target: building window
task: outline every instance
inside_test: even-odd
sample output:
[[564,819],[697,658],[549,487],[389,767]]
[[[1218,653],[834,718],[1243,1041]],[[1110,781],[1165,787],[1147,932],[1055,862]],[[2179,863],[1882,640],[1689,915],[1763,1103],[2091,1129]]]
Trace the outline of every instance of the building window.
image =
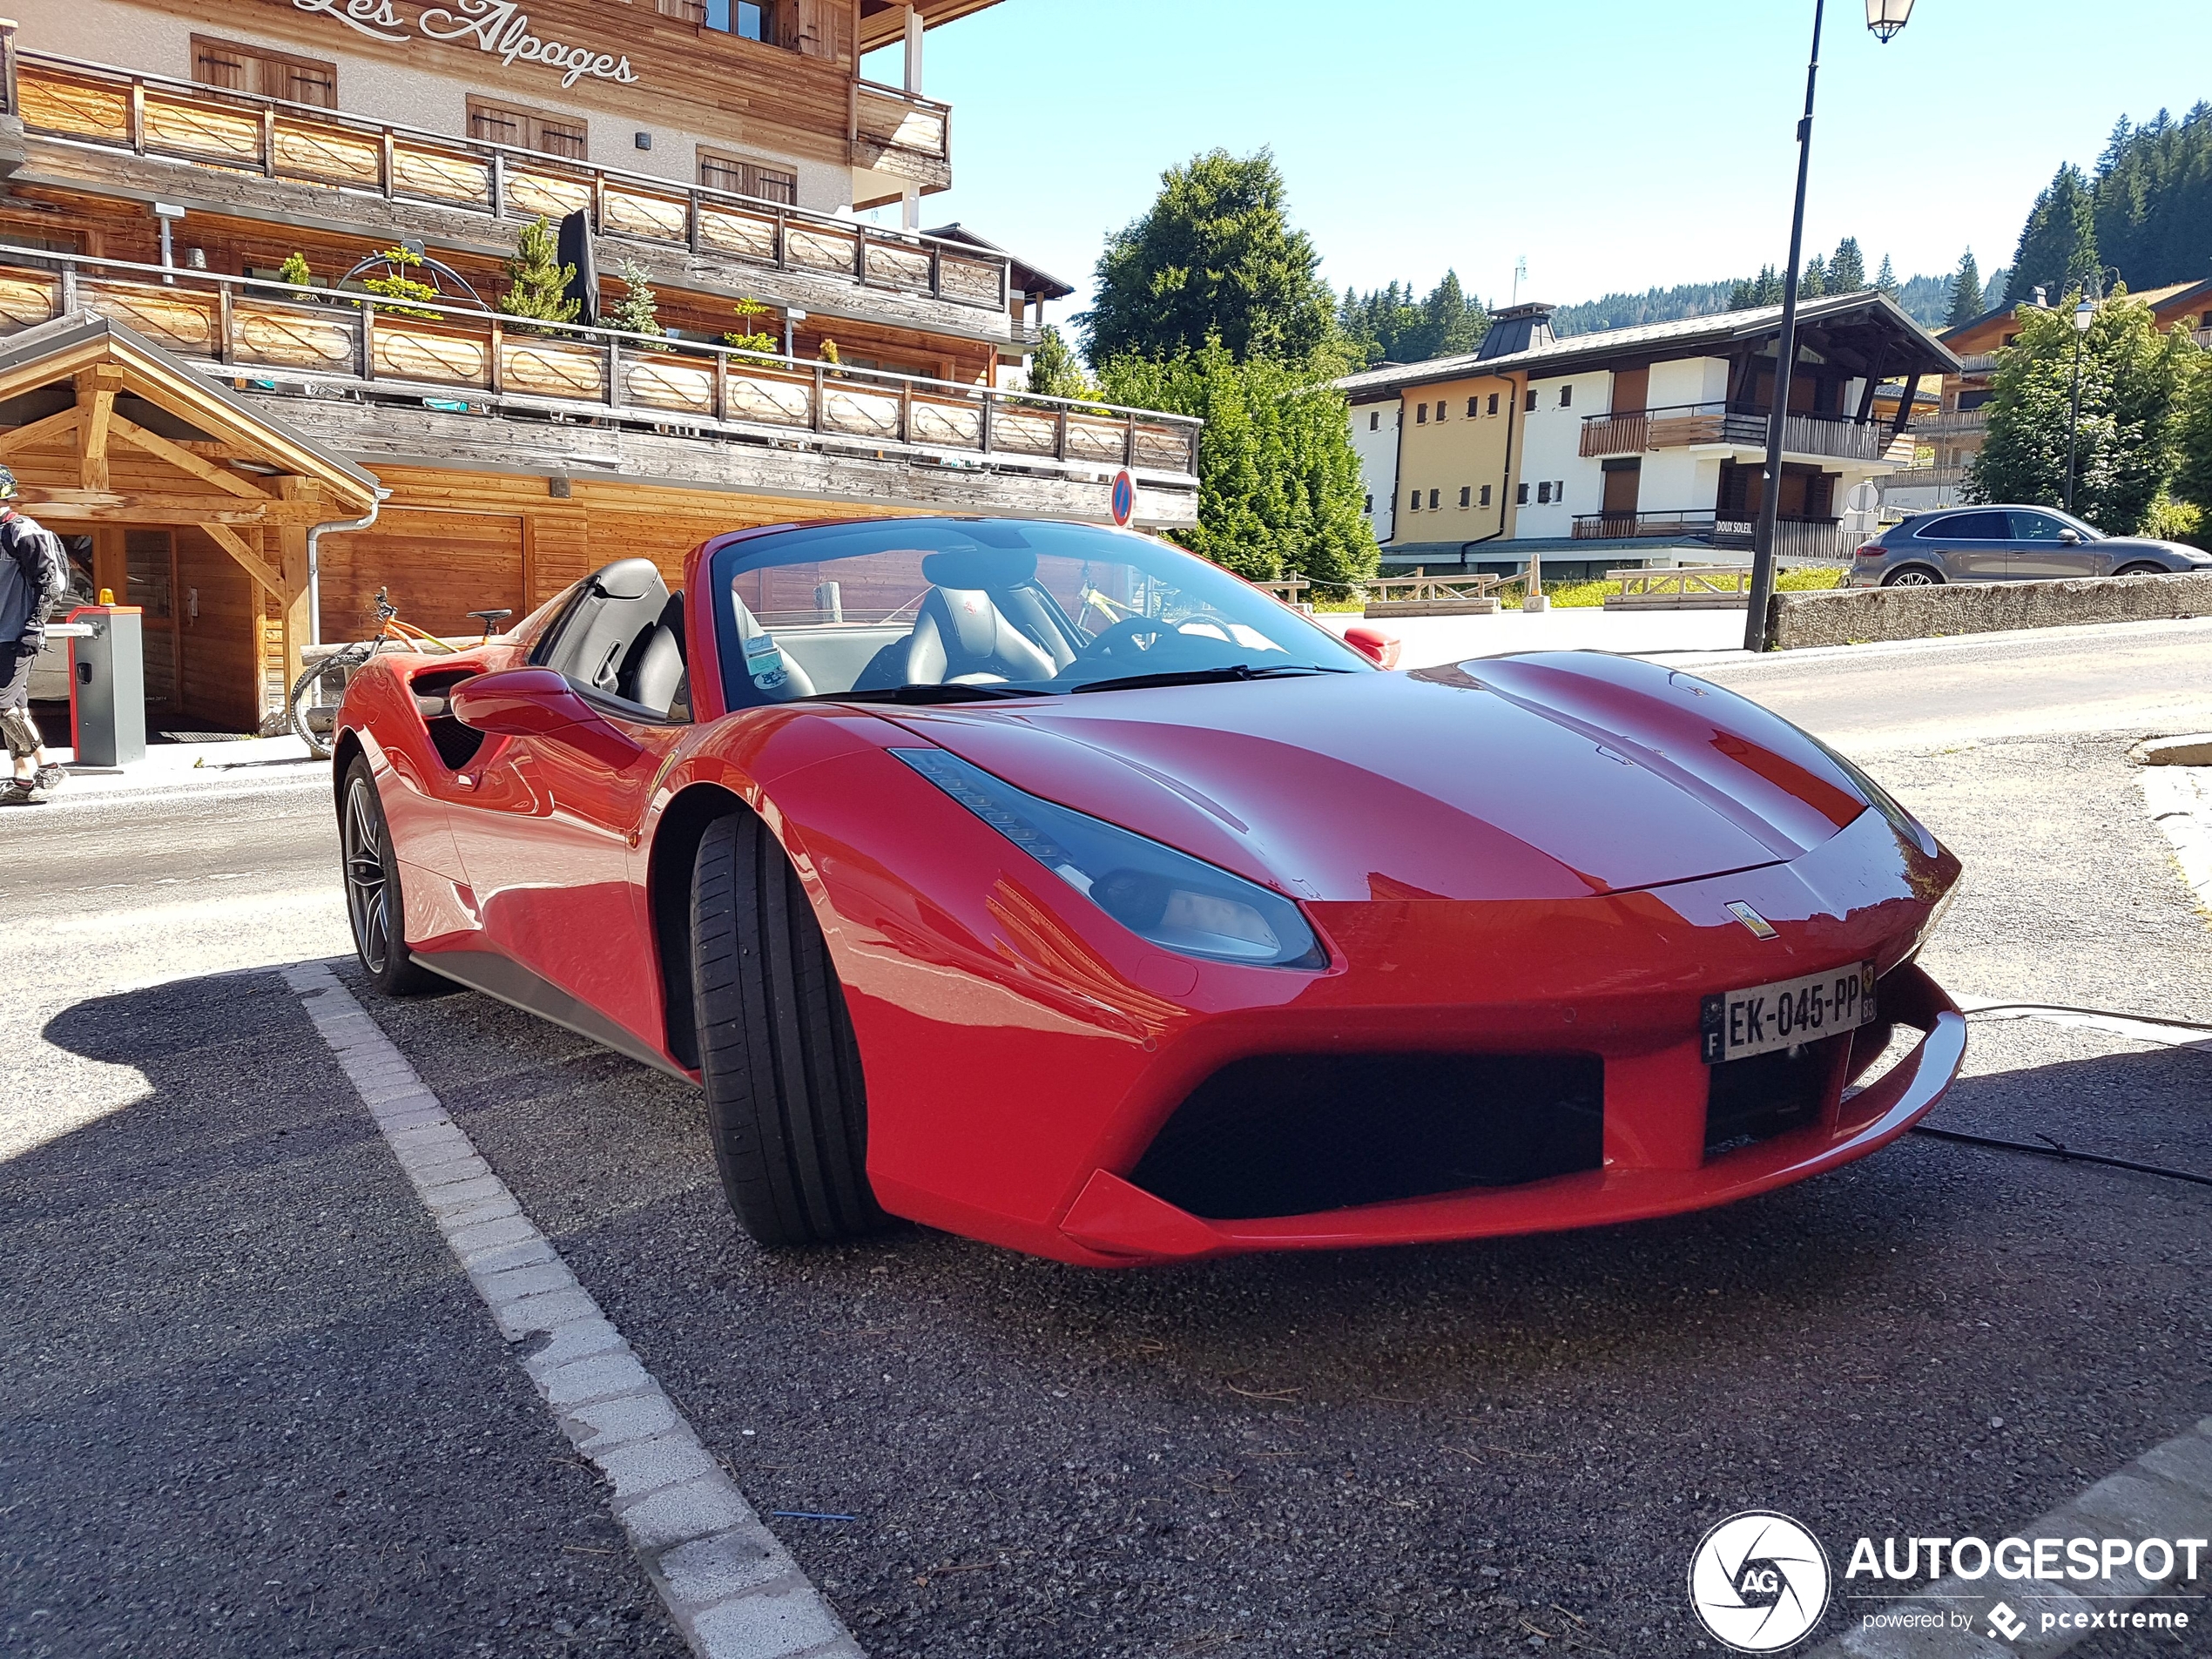
[[1445,421],[1447,417],[1448,406],[1447,400],[1440,399],[1437,402],[1435,408],[1436,419],[1440,423]]
[[1560,389],[1559,401],[1559,407],[1567,408],[1571,406],[1573,388],[1571,385],[1562,385]]
[[1479,503],[1480,507],[1487,509],[1492,503],[1492,487],[1487,484],[1480,488]]
[[780,0],[659,0],[659,12],[702,27],[769,44],[790,44]]
[[1516,505],[1527,505],[1529,499],[1529,486],[1526,482],[1517,485]]
[[1370,423],[1369,429],[1372,431],[1379,430],[1380,421],[1379,411],[1374,411],[1370,413]]
[[1432,489],[1429,493],[1428,506],[1431,510],[1438,509],[1440,503],[1440,491],[1437,489]]
[[1565,500],[1565,488],[1563,481],[1555,481],[1553,487],[1554,502],[1563,504]]
[[1411,492],[1409,502],[1409,509],[1414,511],[1420,510],[1420,493],[1418,489]]
[[583,118],[556,114],[471,98],[467,105],[469,136],[480,141],[540,152],[572,159],[585,159],[588,151],[587,129]]
[[1539,504],[1548,504],[1552,498],[1552,486],[1548,481],[1538,483],[1536,498]]
[[1527,412],[1533,412],[1536,410],[1538,393],[1532,386],[1526,391],[1525,408]]
[[1468,418],[1475,418],[1480,414],[1480,399],[1476,396],[1471,396],[1467,399],[1466,414]]
[[706,187],[789,206],[797,204],[797,179],[795,172],[700,148],[698,183]]
[[1459,506],[1462,509],[1467,509],[1471,503],[1471,486],[1462,486],[1460,492]]
[[1487,413],[1491,415],[1494,415],[1499,413],[1500,402],[1500,397],[1498,394],[1494,393],[1488,395]]
[[1374,496],[1371,491],[1365,496],[1363,513],[1367,516],[1372,516],[1374,510]]
[[192,42],[193,79],[204,84],[326,108],[336,107],[335,64],[195,36]]
[[1417,406],[1417,424],[1426,424],[1428,418],[1428,405],[1424,401]]

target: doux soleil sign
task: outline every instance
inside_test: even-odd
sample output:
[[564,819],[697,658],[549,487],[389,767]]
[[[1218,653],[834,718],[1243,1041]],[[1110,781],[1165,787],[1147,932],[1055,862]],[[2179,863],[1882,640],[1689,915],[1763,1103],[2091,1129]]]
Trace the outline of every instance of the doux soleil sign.
[[457,44],[473,40],[479,49],[510,69],[522,63],[536,63],[563,74],[562,87],[570,88],[587,78],[628,84],[639,79],[625,55],[612,54],[536,36],[518,0],[454,0],[453,5],[422,7],[411,28],[389,0],[292,0],[300,10],[327,15],[360,33],[386,44],[403,44],[416,37]]

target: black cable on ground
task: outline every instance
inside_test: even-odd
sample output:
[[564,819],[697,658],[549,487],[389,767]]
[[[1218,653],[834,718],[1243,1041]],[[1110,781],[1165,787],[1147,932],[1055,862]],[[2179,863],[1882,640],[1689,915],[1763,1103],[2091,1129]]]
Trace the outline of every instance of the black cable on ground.
[[[2079,1151],[2048,1136],[2038,1135],[2043,1144],[2016,1142],[1919,1124],[1911,1132],[1946,1141],[2121,1169],[2212,1187],[2212,1176]],[[2212,1024],[2168,1018],[2154,1018],[2107,1010],[2062,1005],[2020,1002],[1987,1005],[1966,1011],[1966,1017],[2001,1012],[2064,1013],[2128,1021],[2139,1024],[2212,1032]]]

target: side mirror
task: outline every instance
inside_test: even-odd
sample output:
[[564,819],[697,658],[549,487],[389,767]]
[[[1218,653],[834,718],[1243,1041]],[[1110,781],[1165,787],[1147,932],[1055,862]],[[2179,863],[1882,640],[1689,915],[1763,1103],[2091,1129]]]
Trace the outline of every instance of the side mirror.
[[1355,624],[1345,631],[1345,639],[1346,644],[1381,668],[1390,670],[1398,666],[1402,652],[1402,643],[1399,636],[1385,629],[1364,624]]
[[463,725],[491,735],[546,738],[563,742],[618,770],[636,759],[643,750],[584,700],[565,678],[550,668],[523,667],[477,675],[452,685],[447,698],[451,716]]
[[2070,528],[2061,528],[2057,539],[2060,543],[2069,545],[2078,545],[2082,539],[2079,532]]

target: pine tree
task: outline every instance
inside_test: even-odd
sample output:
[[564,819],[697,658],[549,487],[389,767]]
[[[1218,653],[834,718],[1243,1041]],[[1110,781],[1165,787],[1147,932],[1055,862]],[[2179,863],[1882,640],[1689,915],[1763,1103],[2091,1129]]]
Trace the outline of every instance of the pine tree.
[[1042,328],[1028,369],[1026,389],[1039,395],[1061,398],[1096,400],[1099,395],[1057,327],[1048,324]]
[[[439,302],[443,297],[438,287],[410,276],[409,272],[422,266],[423,257],[401,244],[378,251],[377,256],[385,262],[386,275],[364,279],[361,285],[366,291],[387,301]],[[435,321],[440,313],[402,303],[381,307],[388,314]]]
[[313,286],[313,274],[308,262],[301,252],[294,250],[284,260],[278,272],[278,280],[290,286],[306,287]]
[[1165,171],[1158,197],[1144,214],[1110,237],[1098,262],[1093,306],[1076,318],[1090,361],[1096,365],[1133,350],[1163,358],[1216,337],[1239,360],[1261,353],[1301,361],[1333,335],[1332,295],[1317,273],[1320,256],[1308,235],[1290,224],[1285,182],[1268,150],[1241,158],[1218,149]]
[[577,266],[558,263],[556,233],[549,219],[541,217],[519,229],[516,255],[503,263],[510,286],[501,301],[501,309],[509,315],[550,323],[572,323],[581,313],[581,300],[566,293],[577,274]]
[[1821,255],[1817,253],[1808,258],[1799,280],[1798,292],[1801,299],[1818,298],[1828,293],[1828,274],[1826,262]]
[[1755,304],[1755,286],[1750,279],[1739,279],[1733,283],[1729,295],[1727,309],[1732,312],[1749,308]]
[[1872,285],[1874,288],[1892,297],[1896,295],[1898,287],[1889,254],[1884,254]]
[[1841,240],[1829,263],[1828,284],[1831,293],[1846,293],[1862,291],[1868,286],[1863,256],[1857,238],[1846,237]]
[[1968,248],[1964,253],[1952,283],[1951,298],[1945,325],[1948,328],[1955,328],[1983,314],[1986,307],[1977,261],[1972,249]]
[[644,335],[660,335],[665,333],[658,318],[658,297],[649,283],[649,273],[635,260],[625,258],[617,262],[617,273],[625,285],[625,293],[607,314],[605,326],[615,330]]
[[2101,265],[2096,243],[2094,197],[2080,170],[2069,162],[2060,167],[2048,187],[2040,193],[2023,230],[2012,268],[2007,294],[2024,300],[2039,286],[2051,299],[2077,287],[2090,292],[2097,287]]

